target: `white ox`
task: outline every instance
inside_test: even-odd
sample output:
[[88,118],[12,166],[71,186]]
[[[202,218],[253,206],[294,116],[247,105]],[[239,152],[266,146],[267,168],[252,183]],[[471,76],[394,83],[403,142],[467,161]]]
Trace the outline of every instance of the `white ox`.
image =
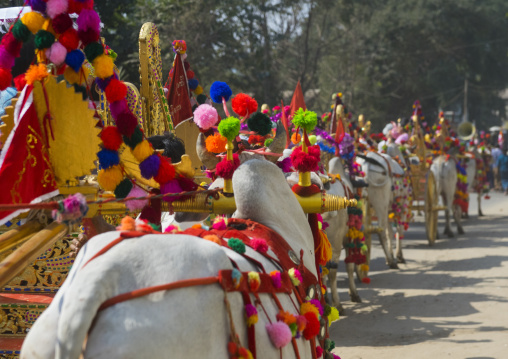
[[[118,236],[118,232],[109,232],[93,238],[82,248],[68,277],[51,304],[36,322],[23,343],[21,359],[79,358],[86,338],[85,358],[228,358],[227,343],[231,333],[224,303],[224,292],[218,284],[159,292],[118,304],[98,313],[99,306],[106,300],[120,294],[138,289],[185,279],[216,276],[219,270],[233,268],[228,255],[236,261],[242,271],[257,270],[250,263],[237,253],[208,241],[186,235],[148,235],[123,241],[83,268],[84,263]],[[303,259],[312,273],[316,275],[313,238],[306,217],[279,168],[267,161],[253,160],[240,166],[233,176],[237,208],[234,217],[251,219],[267,226],[283,236],[297,254],[303,248]],[[280,358],[281,354],[271,343],[264,326],[268,323],[264,313],[259,311],[259,321],[255,326],[258,358]],[[243,301],[239,292],[228,293],[236,330],[243,345],[247,347],[247,340]],[[273,319],[279,311],[268,295],[260,294],[261,299],[269,316]],[[277,269],[261,255],[249,249],[246,254],[263,263],[267,272]],[[312,358],[309,343],[298,338],[298,345],[301,358]],[[279,294],[279,299],[287,310],[295,310],[289,297]],[[294,357],[292,345],[287,345],[282,350],[283,357]]]
[[434,159],[431,166],[431,170],[433,173],[436,181],[437,193],[442,198],[443,204],[446,208],[445,212],[446,218],[446,228],[445,226],[444,234],[450,237],[454,236],[453,232],[450,227],[450,213],[452,211],[459,235],[464,233],[461,223],[461,211],[460,206],[453,204],[457,183],[457,172],[455,160],[451,157],[447,157],[442,155]]

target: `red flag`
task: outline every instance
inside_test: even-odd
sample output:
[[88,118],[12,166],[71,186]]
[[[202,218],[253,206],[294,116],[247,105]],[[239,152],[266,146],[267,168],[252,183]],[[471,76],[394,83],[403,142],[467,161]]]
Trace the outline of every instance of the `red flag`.
[[186,74],[182,60],[181,55],[177,54],[173,66],[173,77],[169,88],[168,101],[169,111],[172,119],[173,125],[176,128],[181,123],[192,118],[193,117],[192,106],[190,102],[190,94]]
[[290,116],[293,116],[296,111],[301,108],[305,110],[307,109],[305,104],[304,97],[300,81],[298,81],[293,96],[290,106],[291,109]]
[[[32,86],[28,86],[22,93],[15,109],[14,127],[9,136],[4,146],[0,156],[0,204],[37,203],[55,196],[59,193],[54,174],[52,170],[46,145],[33,101]],[[22,210],[0,211],[0,225],[5,223],[28,209]]]

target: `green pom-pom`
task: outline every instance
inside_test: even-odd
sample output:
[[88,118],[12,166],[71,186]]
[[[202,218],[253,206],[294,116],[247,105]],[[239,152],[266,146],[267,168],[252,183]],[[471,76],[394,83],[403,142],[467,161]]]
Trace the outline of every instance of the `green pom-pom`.
[[55,40],[55,38],[53,34],[45,30],[40,30],[36,33],[34,41],[36,48],[40,50],[45,49],[51,47]]
[[29,40],[31,33],[27,26],[23,24],[19,19],[14,25],[12,31],[13,36],[19,41],[21,42],[25,42]]
[[88,61],[92,63],[95,58],[103,54],[104,50],[102,44],[98,42],[94,42],[89,44],[85,47],[84,52]]
[[291,331],[293,337],[295,337],[297,333],[297,330],[298,328],[296,323],[293,323],[289,325],[289,327]]
[[316,144],[317,140],[317,136],[315,135],[311,135],[309,136],[308,137],[309,141],[311,145],[312,145]]
[[236,238],[230,238],[228,241],[228,245],[231,249],[240,254],[241,254],[245,253],[246,249],[245,245],[240,239]]
[[110,49],[108,53],[109,56],[114,60],[116,60],[118,56],[116,52]]
[[152,227],[153,230],[160,231],[161,227],[161,226],[154,223],[149,222],[148,224],[151,228]]
[[133,134],[130,138],[123,136],[124,141],[126,145],[127,145],[132,149],[134,149],[143,139],[143,133],[140,127],[138,126],[137,126]]
[[219,123],[218,128],[219,133],[230,141],[233,141],[239,133],[240,129],[240,120],[234,117],[229,117],[225,119],[224,119]]
[[203,104],[205,103],[207,99],[206,95],[202,94],[198,95],[196,99],[198,103],[199,104]]
[[330,315],[331,311],[331,306],[327,304],[326,306],[325,304],[324,312],[324,316],[327,317]]
[[295,126],[303,129],[308,133],[309,133],[316,127],[317,123],[317,115],[315,112],[311,111],[304,111],[301,107],[295,114],[293,119],[292,121]]
[[115,189],[114,193],[116,198],[126,198],[130,192],[133,186],[132,182],[129,179],[125,178],[120,183]]
[[249,130],[257,133],[262,136],[264,136],[270,133],[272,129],[272,122],[268,116],[260,112],[256,112],[249,118],[247,122]]
[[265,140],[264,145],[266,147],[267,147],[273,142],[273,138],[269,138]]

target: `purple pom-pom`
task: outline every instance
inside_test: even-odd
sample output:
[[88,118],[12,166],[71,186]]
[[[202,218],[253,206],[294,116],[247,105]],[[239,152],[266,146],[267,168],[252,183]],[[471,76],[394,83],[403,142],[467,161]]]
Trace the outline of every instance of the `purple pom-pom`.
[[[162,185],[161,186],[161,193],[164,194],[172,194],[179,193],[183,192],[183,190],[179,183],[176,179],[174,179]],[[171,197],[163,197],[163,200],[167,202],[172,202],[174,201],[183,198],[180,196],[175,196]]]
[[93,10],[83,9],[80,13],[80,14],[76,22],[78,26],[78,30],[83,31],[87,31],[85,30],[92,29],[98,31],[100,31],[100,19],[97,13]]
[[30,5],[33,11],[36,11],[41,13],[45,13],[46,11],[46,2],[42,0],[30,0]]
[[152,177],[156,176],[159,170],[160,162],[160,158],[156,155],[158,154],[154,154],[149,156],[143,161],[139,164],[140,171],[142,176],[147,179],[151,179]]
[[215,103],[222,103],[222,102],[223,97],[227,102],[232,94],[232,92],[231,88],[224,82],[216,81],[211,85],[210,90],[210,96]]
[[315,299],[311,299],[310,302],[311,303],[317,308],[321,316],[323,316],[323,308],[319,300]]
[[246,304],[245,307],[246,316],[248,317],[254,315],[258,314],[257,309],[251,304]]
[[290,156],[283,159],[283,160],[276,162],[277,166],[285,173],[290,172],[292,172],[292,164]]
[[5,48],[6,47],[1,46],[0,49],[0,67],[4,68],[5,69],[10,69],[14,66],[15,58],[15,57],[10,54]]
[[[119,114],[124,112],[128,110],[127,103],[128,102],[124,99],[120,100],[110,103],[110,110],[113,118],[117,118]],[[97,80],[99,79],[98,77]]]
[[113,75],[107,78],[102,79],[98,77],[95,80],[98,87],[103,91],[105,91],[106,87],[110,84],[109,83],[113,78],[118,79],[117,75],[114,73]]

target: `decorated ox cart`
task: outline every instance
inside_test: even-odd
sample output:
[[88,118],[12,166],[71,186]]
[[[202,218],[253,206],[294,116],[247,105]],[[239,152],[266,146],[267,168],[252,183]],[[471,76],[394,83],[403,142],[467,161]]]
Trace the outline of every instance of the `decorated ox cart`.
[[[3,119],[5,140],[0,159],[1,224],[17,223],[0,235],[1,250],[7,256],[0,265],[0,284],[24,292],[54,292],[64,283],[54,299],[45,296],[43,305],[10,322],[10,329],[22,339],[37,316],[52,302],[30,331],[20,357],[52,357],[79,358],[85,345],[84,356],[124,357],[128,355],[158,357],[174,356],[251,358],[260,357],[333,358],[334,343],[327,337],[329,324],[338,317],[335,309],[324,304],[320,270],[330,257],[329,241],[319,228],[316,214],[356,206],[356,201],[327,194],[311,180],[309,162],[314,169],[319,157],[307,143],[307,134],[315,127],[315,114],[302,110],[294,119],[295,125],[304,129],[304,141],[291,158],[299,174],[298,183],[291,190],[278,167],[264,159],[265,154],[274,153],[275,131],[265,118],[252,112],[250,98],[237,95],[248,107],[241,120],[229,115],[226,104],[232,90],[219,82],[211,99],[223,104],[227,118],[220,121],[212,106],[196,97],[197,105],[210,107],[206,121],[192,121],[167,99],[176,96],[189,103],[200,90],[184,70],[185,42],[174,43],[176,55],[167,97],[162,86],[157,31],[153,24],[144,24],[140,37],[141,91],[119,80],[114,65],[114,54],[99,38],[100,21],[91,1],[69,1],[69,8],[32,1],[32,11],[20,16],[2,40],[1,89],[11,85],[10,60],[18,57],[21,44],[35,34],[38,62],[15,81],[21,92]],[[159,211],[235,214],[234,220],[223,217],[210,226],[198,224],[186,231],[171,226],[163,237],[156,223],[124,217],[117,232],[111,232],[92,238],[79,253],[75,264],[70,255],[70,241],[82,227],[89,237],[100,231],[94,220],[99,217],[133,214],[162,201]],[[224,159],[215,165],[216,189],[193,182],[201,171],[198,134],[209,131],[222,136]],[[187,154],[173,162],[147,139],[166,131],[180,133]],[[258,158],[239,166],[240,127],[242,122],[249,124],[247,134],[272,139],[252,152]],[[99,109],[82,97],[91,92],[94,83],[101,98]],[[19,341],[4,350],[13,358],[19,355]],[[196,311],[196,305],[207,310],[208,327]],[[197,347],[189,334],[197,335],[203,343]],[[126,319],[139,329],[125,331]],[[150,333],[150,340],[142,339],[137,330]],[[74,29],[72,13],[78,14]],[[69,279],[63,281],[72,264]],[[65,81],[55,80],[62,73]],[[64,265],[65,271],[55,271]]]

